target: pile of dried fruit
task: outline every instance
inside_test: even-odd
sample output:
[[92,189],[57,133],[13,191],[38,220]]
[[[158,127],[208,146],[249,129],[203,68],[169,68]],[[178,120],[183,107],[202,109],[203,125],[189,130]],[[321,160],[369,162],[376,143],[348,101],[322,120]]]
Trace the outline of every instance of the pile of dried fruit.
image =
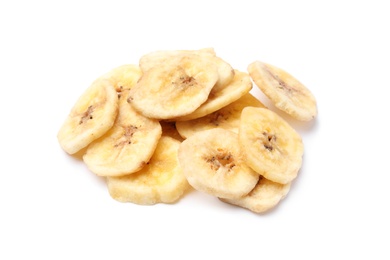
[[69,155],[84,150],[83,160],[93,173],[106,177],[110,196],[119,201],[147,205],[159,203],[172,203],[180,199],[189,187],[217,197],[222,201],[243,207],[255,212],[264,212],[274,207],[289,191],[291,182],[296,178],[302,164],[303,144],[300,135],[279,115],[265,107],[259,100],[249,93],[253,86],[252,80],[276,106],[298,120],[309,121],[317,115],[316,100],[309,90],[291,75],[277,67],[257,61],[248,65],[248,73],[236,70],[228,63],[216,55],[212,48],[197,50],[157,51],[141,56],[138,65],[124,65],[116,68],[95,80],[81,96],[72,109],[57,135],[60,145]]

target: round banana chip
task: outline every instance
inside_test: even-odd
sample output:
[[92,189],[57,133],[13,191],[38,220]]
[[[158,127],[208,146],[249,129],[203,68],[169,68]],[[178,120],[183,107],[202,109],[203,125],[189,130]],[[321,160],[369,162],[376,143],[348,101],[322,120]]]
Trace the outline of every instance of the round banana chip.
[[149,53],[141,57],[139,63],[141,70],[144,72],[154,67],[159,66],[169,60],[178,56],[187,55],[193,55],[193,54],[202,56],[217,65],[218,79],[214,88],[216,91],[220,88],[222,88],[229,84],[233,80],[234,74],[234,70],[231,65],[224,60],[217,56],[213,48],[203,48],[205,49],[193,50],[185,50],[157,51]]
[[100,176],[121,176],[139,171],[150,159],[162,134],[162,130],[158,121],[154,119],[146,118],[135,110],[131,106],[126,99],[128,91],[124,91],[119,101],[120,106],[118,116],[113,127],[103,136],[89,145],[83,157],[84,162],[91,171]]
[[167,61],[159,66],[154,67],[146,71],[138,82],[130,91],[129,100],[135,109],[142,113],[146,117],[158,119],[168,119],[183,116],[191,113],[207,100],[210,92],[218,78],[217,68],[215,64],[205,57],[198,55],[180,55]]
[[110,195],[116,200],[122,202],[130,202],[143,205],[152,205],[158,203],[172,203],[181,198],[186,190],[190,187],[179,165],[177,155],[180,142],[170,137],[162,136],[150,161],[139,171],[130,175],[119,177],[107,177],[107,184]]
[[89,145],[91,142],[105,134],[113,125],[118,112],[118,100],[116,91],[111,82],[107,80],[99,79],[94,81],[91,85],[79,98],[71,110],[68,116],[58,132],[57,137],[59,143],[63,150],[70,154],[73,154]]
[[259,174],[272,181],[283,184],[289,183],[296,177],[301,166],[304,147],[300,136],[287,122],[274,112],[268,109],[251,107],[247,107],[242,110],[239,132],[239,142],[245,155],[247,164]]
[[256,213],[262,213],[267,211],[275,207],[288,193],[290,189],[291,184],[281,184],[270,181],[263,177],[260,177],[259,181],[253,190],[247,195],[237,199],[226,199],[220,198],[221,201],[244,208],[248,209]]
[[227,130],[216,128],[199,132],[193,135],[182,142],[179,149],[179,162],[188,181],[193,188],[211,195],[222,198],[236,199],[247,194],[254,188],[258,181],[259,175],[246,165],[245,159],[242,155],[238,142],[238,138],[237,134]]
[[248,93],[252,88],[252,82],[250,76],[246,73],[236,70],[235,75],[233,79],[229,84],[222,88],[214,88],[212,89],[206,102],[204,103],[192,113],[188,115],[174,119],[177,121],[185,121],[194,119],[202,117],[222,108],[226,106],[240,98],[244,95]]
[[274,104],[278,108],[298,120],[304,121],[308,121],[314,118],[317,114],[317,107],[315,98],[311,92],[304,85],[291,75],[279,68],[259,61],[255,61],[248,66],[248,72],[255,83],[261,90]]
[[238,133],[239,126],[240,122],[241,113],[243,109],[248,106],[259,107],[265,107],[258,99],[251,94],[247,92],[244,96],[228,105],[210,114],[203,117],[187,121],[180,121],[176,122],[176,128],[179,133],[183,138],[187,138],[197,132],[214,128],[220,128],[232,131]]

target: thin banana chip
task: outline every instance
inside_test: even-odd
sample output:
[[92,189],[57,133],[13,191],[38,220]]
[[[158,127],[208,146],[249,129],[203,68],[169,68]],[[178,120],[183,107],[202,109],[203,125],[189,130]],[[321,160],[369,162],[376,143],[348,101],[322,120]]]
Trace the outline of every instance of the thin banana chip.
[[116,200],[122,202],[130,202],[143,205],[151,205],[159,203],[171,203],[175,202],[181,198],[186,190],[190,187],[179,165],[177,155],[180,142],[170,137],[162,136],[153,155],[149,162],[139,171],[130,175],[119,177],[107,177],[107,184],[110,195]]
[[231,65],[224,60],[217,56],[213,48],[205,48],[198,50],[185,50],[163,51],[157,51],[149,53],[141,57],[139,63],[141,69],[144,73],[151,68],[160,66],[170,60],[179,56],[184,55],[191,55],[193,54],[202,56],[207,59],[214,63],[217,67],[218,75],[218,79],[214,87],[215,91],[219,91],[219,88],[222,88],[229,84],[233,80],[234,74],[234,70]]
[[146,117],[158,119],[168,119],[183,116],[191,113],[207,100],[211,90],[218,79],[217,66],[204,56],[188,54],[177,56],[156,67],[151,68],[145,72],[139,81],[130,91],[129,100],[135,109],[136,109]]
[[286,121],[274,112],[268,109],[251,107],[247,107],[242,110],[239,132],[239,141],[246,158],[246,163],[259,174],[272,181],[283,184],[286,184],[295,179],[302,164],[302,159],[304,147],[300,136]]
[[182,142],[179,149],[179,162],[188,181],[192,187],[198,190],[214,196],[223,198],[236,199],[247,194],[254,188],[258,181],[259,175],[247,166],[244,158],[241,153],[237,134],[223,129],[215,128],[196,133]]
[[57,138],[63,150],[70,154],[73,154],[88,146],[93,141],[105,134],[106,131],[112,127],[118,112],[118,100],[116,91],[111,82],[107,80],[100,79],[94,81],[90,87],[81,95],[71,110],[70,113],[61,127],[57,135]]
[[275,207],[288,193],[290,189],[291,184],[281,184],[270,181],[263,177],[261,177],[258,183],[252,191],[247,195],[237,199],[226,199],[220,198],[221,201],[244,208],[248,209],[256,213],[263,213]]
[[308,88],[287,72],[275,66],[258,61],[255,61],[248,66],[248,71],[254,82],[269,99],[273,102],[276,107],[290,115],[296,119],[303,121],[308,121],[314,118],[317,114],[317,107],[315,98]]

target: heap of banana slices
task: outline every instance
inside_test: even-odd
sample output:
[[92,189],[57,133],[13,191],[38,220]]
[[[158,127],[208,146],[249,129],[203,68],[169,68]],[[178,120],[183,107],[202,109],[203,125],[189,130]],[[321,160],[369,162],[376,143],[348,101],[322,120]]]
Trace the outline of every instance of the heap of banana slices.
[[288,194],[292,180],[296,178],[301,167],[304,147],[301,137],[281,116],[264,106],[250,91],[254,83],[278,108],[300,121],[311,121],[317,114],[316,100],[310,91],[295,78],[280,68],[258,61],[251,63],[245,72],[234,69],[229,63],[217,56],[213,48],[196,50],[155,51],[141,57],[138,65],[130,64],[117,67],[96,79],[77,101],[57,134],[58,141],[64,151],[71,155],[82,153],[83,160],[91,172],[106,178],[109,194],[114,200],[144,205],[152,205],[158,203],[173,203],[181,199],[190,188],[216,197],[221,201],[260,213],[272,209]]

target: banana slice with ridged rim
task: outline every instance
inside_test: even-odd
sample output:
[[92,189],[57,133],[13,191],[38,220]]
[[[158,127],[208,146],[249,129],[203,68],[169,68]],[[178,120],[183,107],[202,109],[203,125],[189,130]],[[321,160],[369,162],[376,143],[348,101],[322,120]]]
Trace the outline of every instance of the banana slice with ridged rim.
[[217,197],[235,199],[243,196],[249,193],[255,186],[259,179],[259,175],[246,165],[245,159],[241,153],[237,134],[227,130],[216,128],[199,132],[184,140],[180,145],[178,154],[179,162],[188,181],[192,187],[198,190]]
[[238,133],[239,126],[240,122],[241,113],[243,109],[248,106],[259,107],[265,107],[257,98],[250,93],[247,93],[242,97],[228,105],[210,114],[203,117],[187,121],[180,121],[176,122],[176,128],[180,135],[185,139],[199,131],[206,130],[214,128],[220,128],[232,131]]
[[295,179],[301,167],[304,147],[301,137],[284,119],[274,112],[268,109],[252,107],[247,107],[242,110],[239,132],[239,142],[245,155],[247,164],[258,173],[268,179],[277,183],[286,184]]
[[298,120],[304,121],[308,121],[317,116],[317,107],[316,100],[314,96],[307,87],[300,82],[294,77],[282,69],[272,65],[258,61],[255,61],[248,66],[248,72],[255,83],[261,90],[274,104],[278,108]]
[[234,70],[231,65],[221,58],[217,56],[213,48],[204,48],[197,50],[173,50],[157,51],[149,53],[141,57],[139,63],[141,70],[144,72],[154,67],[159,66],[169,60],[178,56],[187,55],[191,55],[193,54],[202,56],[210,60],[217,65],[218,75],[218,79],[214,87],[216,91],[221,88],[227,85],[233,80],[234,74]]
[[73,154],[88,146],[91,142],[100,137],[112,127],[116,118],[118,111],[118,101],[117,94],[111,82],[103,79],[98,79],[93,82],[90,87],[86,89],[84,93],[79,98],[74,105],[62,126],[57,134],[57,138],[62,149],[68,153]]
[[120,176],[133,173],[144,167],[150,159],[162,134],[162,130],[158,120],[147,118],[136,111],[132,107],[127,101],[127,97],[128,91],[124,91],[119,100],[119,113],[114,125],[106,134],[97,140],[90,144],[85,153],[83,159],[89,169],[96,174],[100,176]]
[[130,202],[143,205],[152,205],[158,203],[171,203],[175,202],[181,198],[185,192],[190,187],[183,173],[178,161],[177,155],[180,142],[173,138],[166,136],[162,136],[150,161],[139,171],[130,175],[119,177],[107,177],[107,184],[110,195],[116,200],[122,202]]
[[220,198],[221,201],[244,208],[248,209],[256,213],[263,213],[273,208],[278,205],[281,200],[287,195],[290,189],[291,183],[285,184],[281,184],[270,181],[263,177],[260,177],[259,181],[253,190],[248,194],[240,198],[236,199],[226,199]]
[[177,56],[156,67],[154,67],[146,71],[138,82],[130,91],[129,100],[135,109],[142,113],[146,117],[158,119],[168,119],[183,116],[191,113],[207,100],[211,90],[218,79],[217,66],[205,57],[198,55],[178,55]]
[[250,76],[246,73],[235,70],[235,75],[233,79],[229,84],[222,88],[214,88],[212,89],[206,102],[205,102],[191,114],[173,119],[179,121],[185,121],[194,119],[199,118],[212,113],[226,106],[240,98],[249,92],[252,88],[252,82]]

